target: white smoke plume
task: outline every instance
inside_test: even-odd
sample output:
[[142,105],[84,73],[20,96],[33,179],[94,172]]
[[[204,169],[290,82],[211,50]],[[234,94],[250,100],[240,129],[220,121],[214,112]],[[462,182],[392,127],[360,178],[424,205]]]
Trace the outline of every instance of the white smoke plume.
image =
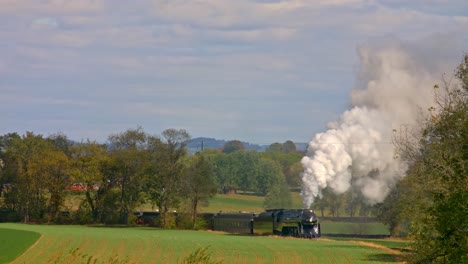
[[384,48],[363,48],[359,50],[361,66],[359,81],[362,88],[353,90],[351,97],[351,109],[343,113],[338,121],[330,124],[326,132],[317,134],[309,144],[307,155],[301,160],[304,170],[302,174],[303,187],[302,194],[304,207],[309,209],[315,198],[321,195],[321,191],[327,187],[331,188],[335,193],[340,194],[345,192],[352,187],[358,189],[369,204],[381,203],[398,180],[405,175],[407,164],[395,158],[395,147],[392,142],[393,129],[399,130],[403,126],[415,124],[419,114],[430,106],[433,102],[433,87],[441,77],[441,72],[435,72],[434,67],[418,62],[425,60],[418,59],[400,45],[392,45]]

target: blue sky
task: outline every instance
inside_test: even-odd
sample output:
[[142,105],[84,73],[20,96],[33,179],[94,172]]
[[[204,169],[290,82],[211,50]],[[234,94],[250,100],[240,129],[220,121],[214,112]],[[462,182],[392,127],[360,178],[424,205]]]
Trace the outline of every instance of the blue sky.
[[328,122],[335,120],[349,107],[351,90],[358,87],[359,58],[357,49],[393,41],[408,43],[418,52],[419,47],[432,46],[432,52],[423,57],[431,64],[440,57],[456,64],[468,49],[468,1],[416,0],[411,1],[345,0],[144,0],[138,1],[116,0],[26,0],[22,1],[0,0],[0,133],[32,131],[44,135],[61,132],[76,140],[92,140],[105,141],[110,134],[141,126],[150,134],[159,134],[166,128],[184,128],[194,137],[203,136],[225,139],[236,139],[261,144],[287,141],[307,142],[318,132],[325,130]]

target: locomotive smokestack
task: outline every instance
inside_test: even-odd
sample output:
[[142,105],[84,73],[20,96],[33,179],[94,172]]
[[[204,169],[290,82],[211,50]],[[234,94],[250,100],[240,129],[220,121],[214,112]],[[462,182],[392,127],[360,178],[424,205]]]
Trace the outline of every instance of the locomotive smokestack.
[[321,191],[328,186],[337,194],[343,193],[352,187],[358,189],[369,204],[382,202],[396,182],[405,175],[407,164],[400,160],[395,158],[394,147],[392,143],[393,128],[399,130],[403,126],[411,127],[421,112],[429,107],[433,99],[433,86],[442,75],[424,57],[425,63],[400,45],[392,45],[384,48],[360,48],[359,53],[361,66],[359,78],[359,83],[362,88],[353,90],[351,97],[351,109],[343,113],[338,121],[328,125],[329,131],[317,134],[308,145],[308,152],[301,162],[304,170],[301,175],[303,184],[302,193],[304,208],[309,208],[316,197],[321,195]]

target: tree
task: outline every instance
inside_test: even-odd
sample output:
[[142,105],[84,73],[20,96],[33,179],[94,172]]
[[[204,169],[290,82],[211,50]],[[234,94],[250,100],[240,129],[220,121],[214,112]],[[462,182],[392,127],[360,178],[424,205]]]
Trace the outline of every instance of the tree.
[[226,142],[223,148],[223,152],[226,153],[232,153],[236,151],[243,150],[245,150],[245,146],[244,145],[241,141],[237,140],[232,140],[227,142]]
[[0,159],[1,163],[0,174],[0,188],[4,184],[11,184],[16,176],[14,168],[11,163],[9,166],[7,164],[10,158],[7,154],[8,149],[12,146],[13,142],[21,140],[21,136],[16,133],[10,133],[0,136]]
[[303,156],[301,153],[295,152],[288,153],[267,151],[268,152],[261,153],[262,157],[273,160],[280,164],[284,175],[289,186],[292,187],[296,187],[301,186],[301,179],[299,176],[303,169],[303,168],[300,162]]
[[398,153],[411,164],[406,181],[413,187],[408,196],[420,206],[411,205],[404,209],[413,212],[410,218],[412,222],[412,233],[416,242],[412,245],[414,252],[410,261],[414,263],[467,263],[468,241],[468,223],[465,218],[468,213],[468,102],[468,55],[465,55],[462,63],[457,69],[455,76],[460,83],[454,84],[444,80],[442,88],[435,86],[436,95],[435,99],[437,106],[430,108],[429,116],[424,121],[420,135],[413,141],[397,141]]
[[68,156],[70,156],[70,149],[72,145],[72,144],[70,140],[69,141],[66,135],[62,133],[56,133],[47,137],[47,140],[51,142],[55,149],[61,151]]
[[281,147],[282,152],[287,153],[297,152],[296,151],[296,147],[295,143],[290,140],[287,141],[282,144],[282,149]]
[[269,190],[265,197],[264,207],[268,209],[290,208],[292,203],[290,192],[288,187],[285,181],[284,181],[279,184],[272,186]]
[[291,153],[296,152],[296,146],[294,142],[290,140],[288,140],[283,143],[282,144],[277,142],[272,144],[268,147],[266,151],[269,152],[276,152]]
[[212,153],[214,154],[207,155],[207,159],[212,165],[214,172],[215,177],[215,181],[218,187],[218,189],[224,191],[238,188],[235,178],[234,167],[232,160],[230,155],[227,155],[223,153]]
[[134,129],[129,129],[122,133],[114,134],[109,137],[110,157],[110,167],[113,168],[109,171],[114,175],[108,175],[111,181],[113,181],[119,186],[120,192],[119,204],[120,208],[120,222],[124,224],[128,224],[128,216],[129,214],[140,200],[141,190],[143,179],[145,160],[146,135],[141,127]]
[[191,159],[191,163],[182,182],[183,186],[184,195],[188,198],[190,206],[192,224],[192,228],[195,228],[196,221],[198,208],[200,204],[208,204],[208,198],[210,198],[215,194],[217,190],[216,185],[214,181],[214,175],[212,167],[210,163],[205,158],[203,153],[196,153]]
[[3,153],[5,165],[5,169],[4,173],[8,175],[7,178],[11,181],[12,189],[5,198],[7,206],[16,211],[23,219],[26,223],[32,220],[42,220],[46,211],[48,184],[44,174],[40,170],[45,161],[45,153],[53,149],[50,143],[45,140],[41,135],[36,135],[31,132],[27,132],[23,137],[12,136],[7,139],[7,147]]
[[256,189],[257,178],[259,171],[260,158],[259,154],[255,151],[239,151],[229,154],[232,162],[233,162],[232,166],[233,170],[232,172],[235,176],[235,180],[239,188],[244,191],[252,191]]
[[284,183],[285,179],[280,166],[277,162],[269,159],[263,158],[259,160],[259,168],[257,177],[256,182],[256,190],[261,194],[265,196],[274,186],[278,186],[283,183]]
[[148,174],[147,187],[150,199],[153,204],[157,206],[161,215],[161,223],[162,227],[171,227],[173,224],[168,213],[171,208],[177,208],[181,195],[181,179],[185,170],[185,160],[187,156],[186,143],[190,138],[189,133],[185,130],[168,129],[162,132],[163,138],[154,137],[150,137],[148,143],[148,150],[150,154],[150,166],[148,170]]
[[283,145],[280,143],[277,142],[272,144],[267,148],[267,150],[265,151],[270,152],[281,152]]
[[103,170],[104,164],[110,160],[105,145],[92,142],[88,140],[86,143],[78,144],[74,146],[70,149],[72,160],[72,175],[75,182],[85,183],[87,187],[84,192],[85,196],[85,202],[90,209],[93,222],[97,222],[100,217],[99,213],[103,213],[103,199],[109,189],[109,186],[107,180],[105,180]]
[[33,169],[37,172],[36,177],[42,178],[46,184],[49,195],[47,210],[52,218],[58,218],[59,209],[64,205],[66,187],[70,184],[70,161],[68,157],[65,153],[59,150],[52,150],[43,151],[41,159],[32,162],[31,166],[38,166]]

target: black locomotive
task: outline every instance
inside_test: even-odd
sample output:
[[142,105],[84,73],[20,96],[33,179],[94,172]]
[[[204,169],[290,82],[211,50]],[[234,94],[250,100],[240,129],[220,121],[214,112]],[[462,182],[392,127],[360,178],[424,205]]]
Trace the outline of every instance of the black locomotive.
[[313,210],[305,209],[272,209],[258,214],[238,213],[219,213],[213,216],[212,225],[213,230],[244,234],[251,234],[266,235],[271,234],[275,235],[301,237],[308,238],[317,238],[321,236],[320,225],[317,215],[315,214]]

